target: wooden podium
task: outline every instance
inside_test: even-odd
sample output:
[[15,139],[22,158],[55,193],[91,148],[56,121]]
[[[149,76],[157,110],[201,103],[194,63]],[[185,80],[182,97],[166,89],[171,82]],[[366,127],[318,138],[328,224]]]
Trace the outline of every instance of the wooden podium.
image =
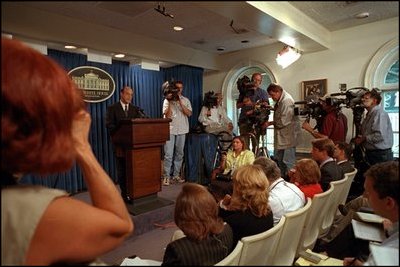
[[112,141],[115,147],[124,153],[126,162],[127,187],[128,195],[133,199],[135,205],[135,199],[153,195],[157,196],[157,192],[161,191],[161,169],[162,147],[169,138],[169,123],[172,119],[154,119],[142,118],[138,119],[122,120],[117,131],[112,137]]

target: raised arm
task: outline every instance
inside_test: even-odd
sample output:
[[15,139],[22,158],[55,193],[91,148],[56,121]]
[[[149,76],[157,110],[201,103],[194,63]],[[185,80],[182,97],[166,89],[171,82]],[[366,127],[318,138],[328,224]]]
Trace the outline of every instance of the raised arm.
[[82,111],[77,116],[74,122],[72,133],[75,143],[77,163],[81,169],[91,197],[92,205],[69,197],[60,197],[51,202],[39,222],[27,253],[26,264],[45,265],[64,262],[69,263],[83,263],[91,260],[113,249],[123,242],[125,238],[133,231],[133,223],[125,205],[117,189],[110,178],[96,159],[88,140],[88,136],[91,120],[88,112]]

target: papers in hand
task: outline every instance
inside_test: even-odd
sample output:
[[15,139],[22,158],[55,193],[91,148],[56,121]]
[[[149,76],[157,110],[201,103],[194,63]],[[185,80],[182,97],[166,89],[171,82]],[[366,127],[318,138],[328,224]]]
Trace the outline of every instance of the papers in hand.
[[338,259],[326,256],[326,255],[318,253],[313,252],[309,249],[307,249],[306,252],[316,256],[320,258],[321,260],[320,262],[316,263],[314,263],[303,258],[304,257],[299,257],[294,264],[296,266],[343,266],[343,260]]
[[360,212],[356,212],[358,216],[361,220],[365,222],[376,223],[382,223],[384,219],[384,218],[378,215],[369,213]]
[[352,223],[352,225],[355,237],[358,238],[371,241],[381,242],[385,239],[385,235],[381,224],[374,224],[362,222],[357,221],[353,219],[351,223]]
[[121,264],[119,265],[122,266],[161,266],[161,263],[163,263],[158,261],[147,259],[142,259],[138,257],[134,257],[136,258],[125,258]]

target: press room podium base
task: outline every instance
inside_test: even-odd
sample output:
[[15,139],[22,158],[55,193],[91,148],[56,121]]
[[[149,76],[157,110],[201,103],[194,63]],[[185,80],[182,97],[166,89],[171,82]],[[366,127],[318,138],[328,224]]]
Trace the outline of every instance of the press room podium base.
[[172,204],[174,202],[160,198],[156,195],[161,189],[161,170],[162,148],[166,141],[169,140],[169,123],[172,119],[145,119],[136,119],[122,120],[117,131],[112,137],[112,141],[117,150],[124,156],[126,164],[127,190],[129,195],[133,201],[133,204],[127,204],[128,210],[135,215]]

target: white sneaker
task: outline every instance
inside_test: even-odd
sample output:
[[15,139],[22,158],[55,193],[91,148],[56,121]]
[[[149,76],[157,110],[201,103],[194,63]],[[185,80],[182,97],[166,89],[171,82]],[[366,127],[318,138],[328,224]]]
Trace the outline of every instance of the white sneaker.
[[186,181],[179,176],[175,176],[174,178],[173,176],[173,180],[177,182],[178,183],[183,183]]
[[165,177],[163,180],[163,185],[168,186],[170,185],[170,179]]

